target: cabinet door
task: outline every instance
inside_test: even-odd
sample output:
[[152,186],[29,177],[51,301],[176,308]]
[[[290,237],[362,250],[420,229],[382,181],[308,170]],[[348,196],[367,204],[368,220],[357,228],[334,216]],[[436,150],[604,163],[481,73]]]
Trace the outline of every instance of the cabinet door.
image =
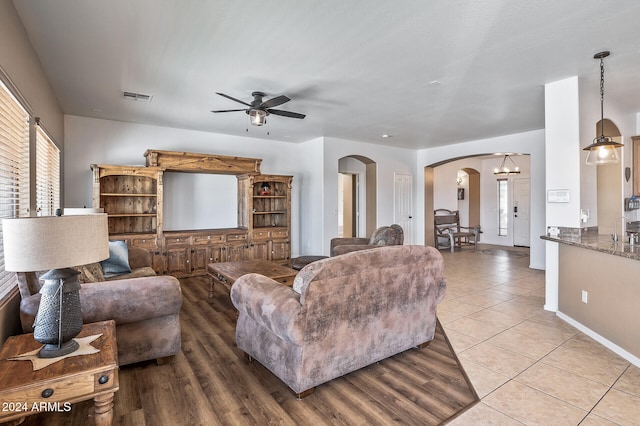
[[289,241],[271,241],[271,259],[269,260],[276,261],[285,261],[289,260],[290,256],[289,245]]
[[269,260],[269,246],[268,241],[257,241],[250,244],[248,250],[248,259],[255,260]]
[[202,274],[206,273],[208,264],[220,262],[221,250],[221,246],[194,246],[191,252],[191,270],[193,274]]
[[230,244],[225,247],[222,256],[225,260],[223,261],[234,261],[247,260],[248,250],[247,245],[243,243],[244,244]]
[[178,247],[176,248],[168,248],[166,252],[167,254],[167,274],[179,276],[187,275],[191,273],[191,262],[190,249],[187,247]]

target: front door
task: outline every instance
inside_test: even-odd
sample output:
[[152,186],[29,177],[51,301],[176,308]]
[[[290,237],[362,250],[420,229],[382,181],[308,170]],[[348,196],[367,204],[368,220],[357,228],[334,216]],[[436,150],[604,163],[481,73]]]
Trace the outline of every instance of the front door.
[[513,242],[514,246],[530,247],[530,179],[513,179],[513,190]]

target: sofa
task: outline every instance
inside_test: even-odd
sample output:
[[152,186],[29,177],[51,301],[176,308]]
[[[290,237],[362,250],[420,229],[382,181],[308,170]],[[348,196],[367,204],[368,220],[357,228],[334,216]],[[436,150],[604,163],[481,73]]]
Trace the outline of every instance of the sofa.
[[404,241],[404,235],[402,227],[396,224],[388,226],[383,226],[376,229],[372,234],[370,238],[341,237],[333,238],[330,243],[330,256],[335,256],[355,251],[364,250],[392,245],[403,245]]
[[414,347],[423,347],[434,338],[437,304],[443,299],[446,285],[441,254],[433,247],[409,246],[391,246],[354,252],[314,262],[304,267],[295,278],[293,287],[288,287],[259,274],[248,274],[238,279],[231,288],[231,299],[238,312],[236,331],[236,345],[251,359],[257,360],[285,383],[299,399],[307,395],[318,385]]
[[[181,348],[181,333],[179,315],[182,304],[182,295],[179,280],[170,276],[157,276],[151,266],[151,256],[148,251],[138,248],[129,248],[128,257],[131,272],[105,279],[100,264],[85,265],[77,268],[80,273],[77,279],[81,282],[80,297],[81,308],[84,324],[112,319],[116,322],[116,334],[119,366],[155,359],[162,363],[179,352]],[[17,273],[18,283],[21,295],[20,318],[23,332],[28,333],[33,332],[33,326],[40,302],[39,290],[42,284],[38,278],[44,272]]]

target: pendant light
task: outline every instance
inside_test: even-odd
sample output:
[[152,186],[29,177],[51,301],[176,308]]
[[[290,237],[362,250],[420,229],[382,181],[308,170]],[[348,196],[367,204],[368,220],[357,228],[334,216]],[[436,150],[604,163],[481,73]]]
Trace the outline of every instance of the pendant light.
[[[494,168],[494,175],[498,176],[502,176],[515,175],[520,174],[519,168],[512,159],[509,155],[505,155],[503,160],[499,168]],[[506,162],[508,158],[514,167],[513,169],[509,168]]]
[[594,142],[582,150],[589,151],[586,160],[586,165],[597,165],[618,163],[620,160],[617,148],[624,145],[614,141],[611,137],[604,135],[604,116],[603,112],[604,98],[604,68],[603,59],[610,55],[610,51],[604,51],[595,54],[593,59],[600,59],[600,85],[601,127],[601,134],[592,141]]

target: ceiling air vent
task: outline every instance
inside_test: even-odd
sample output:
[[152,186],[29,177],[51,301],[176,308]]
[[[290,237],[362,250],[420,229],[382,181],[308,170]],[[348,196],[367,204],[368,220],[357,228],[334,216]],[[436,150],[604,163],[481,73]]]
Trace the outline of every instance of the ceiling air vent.
[[152,98],[152,95],[148,95],[134,92],[124,91],[123,94],[124,98],[128,100],[136,101],[140,101],[151,102]]

